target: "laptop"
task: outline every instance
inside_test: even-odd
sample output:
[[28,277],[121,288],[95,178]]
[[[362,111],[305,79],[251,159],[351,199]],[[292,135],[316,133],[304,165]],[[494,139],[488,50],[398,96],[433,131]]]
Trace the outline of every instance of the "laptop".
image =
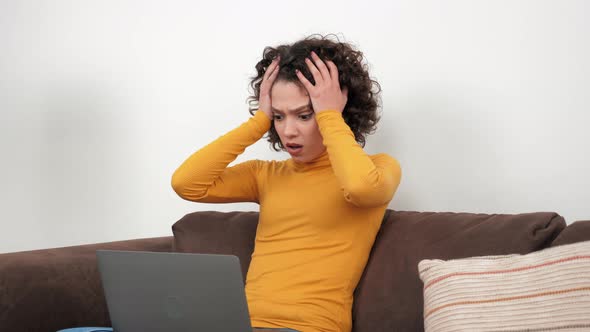
[[112,326],[115,332],[157,332],[164,331],[185,332],[206,331],[229,332],[252,331],[246,299],[243,280],[238,256],[230,255],[103,250],[97,250],[98,264]]

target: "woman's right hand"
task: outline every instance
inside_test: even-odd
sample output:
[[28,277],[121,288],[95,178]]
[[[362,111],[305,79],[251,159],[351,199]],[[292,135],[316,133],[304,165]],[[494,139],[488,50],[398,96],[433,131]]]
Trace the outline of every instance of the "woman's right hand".
[[259,106],[259,110],[263,112],[272,120],[273,116],[271,109],[271,98],[270,96],[271,88],[277,76],[280,69],[279,66],[280,56],[277,56],[271,63],[263,76],[263,79],[260,88]]

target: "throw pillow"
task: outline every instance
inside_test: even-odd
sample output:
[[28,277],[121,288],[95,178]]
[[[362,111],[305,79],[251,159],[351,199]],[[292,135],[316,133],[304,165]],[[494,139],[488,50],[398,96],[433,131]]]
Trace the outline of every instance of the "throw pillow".
[[420,261],[418,266],[420,277],[423,282],[424,308],[424,323],[426,332],[447,331],[590,331],[590,240],[578,243],[549,248],[523,255],[517,254],[489,256],[482,256],[450,260],[427,259]]

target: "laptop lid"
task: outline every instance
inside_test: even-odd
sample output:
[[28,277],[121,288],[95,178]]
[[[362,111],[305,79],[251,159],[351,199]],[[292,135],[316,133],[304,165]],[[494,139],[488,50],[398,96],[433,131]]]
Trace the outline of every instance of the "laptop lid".
[[214,331],[223,332],[252,331],[246,299],[242,275],[238,256],[228,255],[104,250],[98,250],[97,255],[100,274],[113,329],[117,332],[158,331]]

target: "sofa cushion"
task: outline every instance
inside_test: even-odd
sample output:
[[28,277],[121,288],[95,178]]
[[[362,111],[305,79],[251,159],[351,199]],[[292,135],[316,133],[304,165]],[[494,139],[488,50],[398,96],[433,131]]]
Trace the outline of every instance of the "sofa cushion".
[[582,221],[577,221],[573,223],[568,225],[557,237],[551,244],[552,247],[567,244],[590,240],[590,220],[586,220]]
[[258,222],[258,212],[248,211],[221,212],[217,211],[200,211],[192,213],[186,215],[175,223],[172,227],[174,238],[174,250],[178,252],[193,253],[203,253],[236,255],[240,261],[244,283],[254,247],[255,235]]
[[543,212],[511,215],[503,214],[443,213],[427,212],[394,211],[387,214],[375,241],[370,258],[355,293],[353,311],[353,328],[354,332],[403,331],[423,331],[423,309],[422,284],[418,272],[418,262],[424,259],[449,259],[488,255],[499,255],[517,253],[524,254],[547,247],[565,226],[565,220],[555,213]]
[[590,241],[549,248],[523,255],[514,254],[510,255],[473,257],[454,260],[422,260],[419,264],[419,273],[424,285],[424,310],[425,332],[431,332],[488,330],[515,331],[590,330]]

